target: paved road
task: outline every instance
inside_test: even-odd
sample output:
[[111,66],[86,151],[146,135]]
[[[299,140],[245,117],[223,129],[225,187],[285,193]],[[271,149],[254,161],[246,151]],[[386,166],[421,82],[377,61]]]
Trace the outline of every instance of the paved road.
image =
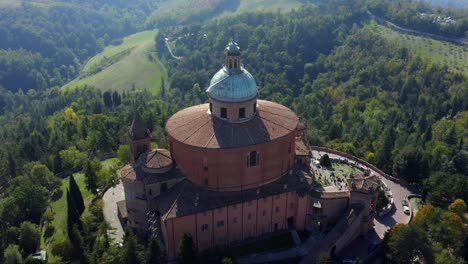
[[104,203],[104,216],[106,220],[110,225],[114,229],[110,232],[110,236],[114,239],[115,242],[121,243],[122,239],[124,233],[120,222],[117,215],[117,208],[116,201],[120,201],[125,199],[123,185],[124,184],[120,183],[114,187],[109,188],[106,192],[103,197]]

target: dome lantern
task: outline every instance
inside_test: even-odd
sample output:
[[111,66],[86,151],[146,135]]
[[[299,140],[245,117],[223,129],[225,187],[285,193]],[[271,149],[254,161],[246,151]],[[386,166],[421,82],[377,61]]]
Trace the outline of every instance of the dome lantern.
[[258,92],[255,79],[246,69],[242,67],[241,60],[241,50],[236,42],[230,41],[224,50],[225,58],[225,62],[222,68],[212,77],[210,85],[206,90],[210,103],[210,114],[230,122],[241,122],[249,120],[254,116],[257,110],[257,98]]
[[236,42],[230,41],[232,42],[229,42],[225,49],[225,62],[224,66],[227,70],[232,71],[239,71],[241,68],[241,53],[240,48]]

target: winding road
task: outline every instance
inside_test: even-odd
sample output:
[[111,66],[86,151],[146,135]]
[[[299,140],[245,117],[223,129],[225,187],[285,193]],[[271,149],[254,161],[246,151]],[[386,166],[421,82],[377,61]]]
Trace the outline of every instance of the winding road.
[[468,39],[461,37],[462,38],[457,38],[442,36],[411,29],[401,27],[383,18],[377,16],[368,10],[367,9],[367,13],[378,22],[383,24],[386,26],[395,30],[410,34],[423,36],[439,40],[447,41],[456,43],[464,45],[468,45]]
[[118,217],[117,206],[117,202],[125,199],[124,189],[123,188],[123,184],[119,183],[114,187],[109,188],[105,193],[103,197],[104,203],[104,208],[103,208],[105,220],[111,225],[112,231],[108,233],[115,242],[120,243],[122,240],[124,232],[122,226]]

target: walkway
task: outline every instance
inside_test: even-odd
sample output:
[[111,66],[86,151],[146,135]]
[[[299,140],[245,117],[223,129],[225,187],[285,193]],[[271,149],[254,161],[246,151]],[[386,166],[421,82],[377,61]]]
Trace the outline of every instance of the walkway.
[[120,183],[114,187],[109,188],[106,192],[103,197],[104,205],[104,216],[107,222],[109,223],[113,230],[110,232],[110,236],[114,239],[115,242],[120,243],[122,240],[124,232],[118,217],[117,208],[117,202],[125,199],[124,188],[123,190],[123,185],[124,184]]
[[183,58],[184,57],[176,56],[175,56],[170,46],[168,41],[170,40],[167,38],[165,38],[165,43],[168,50],[173,58],[179,60]]

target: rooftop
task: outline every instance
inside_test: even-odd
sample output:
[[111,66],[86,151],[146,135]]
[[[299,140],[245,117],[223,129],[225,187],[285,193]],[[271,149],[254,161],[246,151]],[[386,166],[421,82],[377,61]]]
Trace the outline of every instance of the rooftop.
[[121,176],[127,180],[132,181],[141,181],[145,184],[150,184],[168,180],[173,179],[181,178],[185,177],[181,171],[177,169],[173,168],[167,172],[163,173],[150,173],[144,172],[140,166],[135,168],[130,165],[126,165],[126,166],[122,168],[120,172]]
[[146,168],[152,169],[156,169],[165,168],[171,166],[173,163],[170,152],[168,150],[164,149],[156,149],[149,152],[144,153],[140,155],[139,160]]
[[199,105],[184,109],[173,115],[167,122],[166,127],[168,134],[178,141],[196,147],[216,149],[221,148],[233,148],[265,143],[285,136],[295,131],[299,120],[296,114],[288,108],[279,104],[270,101],[258,100],[258,111],[254,118],[248,121],[241,123],[230,123],[208,114],[209,106],[208,104]]
[[295,142],[295,150],[296,156],[307,156],[309,153],[309,151],[305,144],[303,139],[299,137],[296,137]]
[[230,192],[223,192],[211,191],[201,186],[195,185],[188,180],[184,180],[179,183],[169,192],[162,194],[153,200],[150,205],[150,210],[154,210],[159,211],[164,220],[179,217],[239,203],[274,195],[293,191],[297,191],[301,195],[307,195],[310,186],[309,182],[305,179],[306,172],[296,170],[294,174],[285,176],[272,183],[260,187],[242,191]]

